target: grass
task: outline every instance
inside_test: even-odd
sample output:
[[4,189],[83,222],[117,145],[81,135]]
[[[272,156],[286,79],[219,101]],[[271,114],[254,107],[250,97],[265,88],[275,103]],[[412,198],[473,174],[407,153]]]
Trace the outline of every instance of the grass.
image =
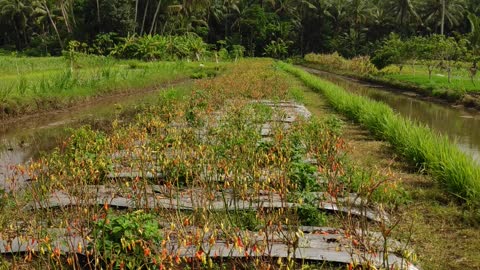
[[[380,75],[385,78],[413,83],[426,88],[437,89],[451,89],[460,92],[460,93],[471,92],[475,93],[480,91],[480,81],[479,77],[476,77],[473,83],[469,76],[469,72],[463,68],[459,69],[453,68],[451,82],[448,82],[448,77],[445,71],[435,70],[432,73],[432,79],[429,78],[427,66],[422,65],[404,65],[402,70],[394,73]],[[395,67],[387,67],[387,69],[395,69]]]
[[371,133],[352,121],[334,111],[321,94],[308,87],[304,86],[304,95],[306,99],[306,105],[313,114],[323,117],[330,115],[337,115],[343,119],[345,124],[342,135],[348,146],[348,158],[358,171],[362,168],[378,168],[380,173],[385,174],[394,179],[392,184],[397,185],[396,191],[405,194],[401,196],[395,196],[397,200],[402,199],[408,202],[401,204],[392,214],[402,220],[395,234],[395,238],[404,239],[411,237],[419,262],[418,266],[426,270],[452,270],[477,269],[480,265],[480,258],[477,253],[480,245],[477,240],[480,229],[480,218],[478,211],[467,206],[459,205],[455,197],[449,195],[429,175],[420,174],[401,157],[396,154],[387,142],[372,138]]
[[160,84],[190,77],[207,75],[215,68],[213,63],[200,68],[198,63],[174,62],[144,62],[132,60],[117,60],[105,57],[80,55],[76,61],[72,71],[64,59],[56,57],[40,58],[30,58],[0,57],[0,68],[3,72],[0,76],[0,115],[7,117],[16,115],[29,114],[41,111],[61,108],[70,106],[82,101],[98,96],[121,91],[131,91],[138,89],[156,86]]
[[[66,61],[61,57],[24,57],[4,56],[0,56],[0,67],[1,77],[12,75],[22,74],[34,72],[41,72],[60,69],[63,67],[67,67]],[[90,61],[96,58],[86,58],[82,59],[82,62],[89,61],[91,66],[95,64]],[[96,65],[99,65],[100,59],[98,58]]]
[[385,104],[373,101],[367,98],[348,93],[338,86],[285,63],[279,63],[280,67],[301,79],[304,83],[323,94],[334,108],[368,128],[372,133],[389,142],[396,150],[400,154],[419,168],[428,172],[450,192],[464,200],[478,204],[480,199],[480,169],[474,161],[463,153],[445,137],[433,132],[428,128],[401,117],[396,114]]

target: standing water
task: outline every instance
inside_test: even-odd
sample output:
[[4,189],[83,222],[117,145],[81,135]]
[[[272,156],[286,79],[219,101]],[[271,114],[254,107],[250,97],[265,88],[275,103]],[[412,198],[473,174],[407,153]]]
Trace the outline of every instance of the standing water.
[[[32,159],[37,157],[42,152],[49,151],[60,144],[68,135],[67,128],[76,127],[83,125],[95,123],[107,123],[112,121],[117,117],[119,112],[118,108],[132,108],[138,105],[150,103],[158,99],[159,89],[146,92],[140,92],[107,97],[93,103],[65,111],[48,113],[38,117],[31,117],[5,124],[0,123],[0,192],[2,189],[9,190],[14,189],[22,185],[28,178],[27,176],[16,178],[19,182],[14,184],[9,180],[16,171],[12,169],[15,165],[25,163]],[[185,82],[178,82],[164,85],[177,85]]]
[[411,93],[374,84],[368,83],[322,71],[309,68],[304,68],[309,72],[334,83],[353,93],[368,97],[374,100],[383,102],[387,104],[396,112],[403,116],[428,126],[432,129],[442,134],[447,136],[455,142],[461,150],[471,156],[476,161],[480,164],[480,113],[458,108],[453,108],[448,106],[422,100],[415,96]]

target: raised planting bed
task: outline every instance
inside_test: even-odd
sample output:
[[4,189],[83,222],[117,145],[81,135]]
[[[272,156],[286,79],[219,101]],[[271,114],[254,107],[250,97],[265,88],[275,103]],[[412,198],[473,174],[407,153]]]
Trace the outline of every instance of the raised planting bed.
[[[366,235],[362,237],[363,242],[358,242],[359,237],[355,235],[350,235],[341,230],[324,227],[300,227],[294,232],[290,231],[276,230],[269,232],[238,231],[235,235],[216,235],[212,233],[205,233],[202,228],[188,227],[188,233],[194,235],[201,231],[201,236],[195,245],[191,244],[182,245],[178,238],[179,232],[163,228],[160,234],[168,235],[170,240],[151,249],[163,250],[164,258],[173,258],[177,257],[197,259],[201,260],[203,257],[222,258],[261,258],[265,257],[276,258],[290,258],[295,260],[314,261],[324,261],[349,264],[353,261],[357,264],[368,262],[373,266],[382,267],[388,264],[389,269],[400,269],[417,270],[417,267],[409,263],[394,253],[397,248],[402,248],[400,243],[389,240],[386,246],[390,248],[386,253],[381,250],[383,239],[377,235]],[[43,250],[52,249],[56,250],[62,254],[75,254],[95,258],[94,252],[91,248],[91,241],[74,234],[69,234],[65,231],[57,230],[58,236],[48,242],[31,238],[17,237],[8,241],[0,240],[0,253],[4,254],[21,253],[39,253]]]
[[224,260],[238,267],[247,260],[253,268],[283,268],[292,263],[301,266],[305,261],[310,261],[382,267],[388,269],[392,267],[417,269],[405,262],[410,259],[407,247],[391,239],[390,231],[398,224],[371,197],[383,182],[353,174],[344,158],[346,152],[336,124],[311,117],[311,113],[301,104],[287,100],[285,89],[288,82],[269,66],[241,65],[232,74],[200,81],[200,87],[185,99],[176,100],[173,93],[162,95],[160,104],[142,112],[132,124],[124,125],[114,122],[109,134],[84,128],[78,130],[54,152],[31,164],[26,173],[32,176],[32,181],[16,194],[8,194],[2,212],[16,219],[6,221],[0,236],[1,253],[8,254],[7,263],[36,260],[41,267],[110,268],[215,268]]

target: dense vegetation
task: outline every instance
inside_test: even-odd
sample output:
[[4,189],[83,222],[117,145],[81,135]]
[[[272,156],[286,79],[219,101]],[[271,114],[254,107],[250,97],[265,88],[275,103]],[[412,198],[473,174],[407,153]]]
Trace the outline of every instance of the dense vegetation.
[[20,50],[31,55],[60,54],[72,39],[87,44],[93,48],[100,43],[105,42],[115,44],[133,36],[153,35],[174,36],[189,33],[196,35],[219,50],[223,48],[232,49],[234,45],[242,45],[246,50],[247,55],[283,57],[287,55],[303,54],[309,52],[330,52],[337,51],[348,58],[357,55],[372,54],[380,44],[379,42],[393,32],[405,37],[416,35],[444,34],[456,38],[462,35],[470,35],[472,42],[468,45],[478,51],[479,44],[472,41],[479,40],[478,30],[473,34],[480,14],[480,4],[478,0],[407,0],[403,1],[365,0],[252,1],[238,0],[221,1],[213,0],[193,1],[129,0],[0,0],[0,47],[9,50]]
[[[394,178],[376,175],[375,170],[353,173],[343,151],[345,145],[341,136],[341,121],[337,118],[305,118],[300,115],[288,127],[271,119],[283,119],[285,113],[265,104],[262,100],[286,100],[294,96],[300,98],[302,91],[297,88],[293,77],[273,66],[271,60],[246,60],[235,64],[221,75],[196,81],[195,85],[179,87],[161,92],[154,103],[138,109],[133,120],[124,122],[122,117],[113,121],[108,132],[85,127],[74,131],[58,148],[27,165],[17,166],[15,175],[8,181],[12,189],[22,187],[22,176],[31,175],[32,181],[22,189],[3,194],[0,212],[0,232],[5,239],[17,236],[39,240],[36,249],[7,258],[0,256],[0,265],[14,268],[24,263],[38,269],[51,268],[68,269],[84,267],[95,269],[222,269],[230,262],[240,268],[271,269],[275,267],[295,269],[295,250],[304,243],[298,240],[303,236],[302,225],[319,226],[342,224],[348,234],[348,241],[360,246],[355,233],[357,228],[368,229],[362,218],[351,220],[350,215],[328,215],[318,209],[323,195],[349,209],[358,203],[341,200],[355,191],[361,199],[362,211],[368,211],[373,201],[390,208],[402,203],[394,199],[400,195]],[[209,246],[226,243],[242,254],[251,254],[252,258],[237,258],[232,254],[218,261]],[[269,241],[288,245],[294,256],[283,259],[270,257]],[[58,198],[58,194],[64,194],[68,204],[49,207],[48,198]],[[129,199],[130,207],[114,207],[113,197]],[[69,243],[79,236],[87,240],[70,246],[54,241],[60,237]],[[371,248],[377,239],[363,238],[370,248],[365,254],[379,254]],[[266,136],[260,127],[269,120],[270,135]],[[195,256],[191,258],[181,256],[184,249],[193,250]],[[395,226],[381,220],[388,235]],[[282,203],[280,208],[268,208],[269,203]],[[328,268],[322,264],[321,269],[342,269],[346,267]],[[263,238],[255,238],[257,231]],[[385,269],[391,269],[387,260]],[[296,260],[301,265],[307,262]]]
[[[342,229],[333,232],[343,238],[336,251],[344,247],[363,257],[348,264],[348,269],[395,268],[386,255],[395,254],[414,264],[416,256],[410,249],[410,243],[420,247],[421,242],[414,237],[413,211],[403,216],[398,211],[425,203],[406,191],[407,181],[390,173],[390,164],[381,170],[375,166],[355,167],[350,160],[349,144],[341,137],[344,123],[335,113],[341,113],[370,131],[367,135],[388,142],[388,154],[398,153],[402,164],[409,162],[426,175],[415,170],[415,176],[433,177],[436,195],[427,202],[462,210],[462,215],[448,219],[468,226],[480,223],[480,167],[448,139],[419,124],[398,115],[388,106],[345,91],[340,87],[288,64],[267,59],[239,59],[245,56],[265,56],[282,59],[302,55],[302,63],[337,73],[394,85],[457,101],[464,100],[480,108],[478,65],[480,58],[480,0],[223,0],[180,1],[172,0],[0,0],[0,121],[18,116],[67,107],[107,94],[163,89],[153,102],[123,111],[119,105],[114,119],[100,128],[89,126],[69,131],[69,137],[55,148],[21,165],[13,166],[0,197],[0,251],[8,254],[14,236],[27,242],[27,250],[0,257],[0,269],[32,266],[37,268],[178,269],[223,269],[227,268],[292,269],[304,266],[294,253],[304,244],[304,226],[328,226]],[[334,108],[327,117],[292,116],[278,108],[286,105],[299,109],[308,90],[315,91]],[[209,247],[218,244],[232,246],[247,258],[227,255],[228,260],[218,260]],[[286,246],[289,256],[273,259],[269,244],[273,240]],[[476,254],[462,254],[460,261],[474,268],[480,263]],[[442,216],[427,209],[418,215],[424,218]],[[445,246],[437,247],[428,239],[426,249],[449,250]],[[455,232],[455,245],[467,238],[462,232]],[[181,248],[193,251],[190,257],[179,256]],[[398,248],[391,241],[393,237],[405,242]],[[438,225],[442,231],[431,233],[444,236],[446,225]],[[169,90],[163,87],[172,82],[177,85]],[[406,230],[397,237],[396,226]],[[28,242],[39,244],[31,250]],[[375,241],[369,234],[377,230]]]
[[[476,37],[478,30],[476,30],[468,37],[448,37],[443,35],[415,36],[402,39],[399,35],[393,34],[381,42],[380,46],[375,51],[372,56],[358,56],[347,59],[336,53],[330,54],[307,54],[304,58],[309,66],[336,73],[394,86],[401,89],[407,89],[417,91],[424,95],[439,97],[454,102],[458,102],[468,106],[480,108],[480,101],[477,95],[479,90],[477,77],[479,56],[478,44],[480,40]],[[478,17],[470,16],[472,27],[478,24]]]

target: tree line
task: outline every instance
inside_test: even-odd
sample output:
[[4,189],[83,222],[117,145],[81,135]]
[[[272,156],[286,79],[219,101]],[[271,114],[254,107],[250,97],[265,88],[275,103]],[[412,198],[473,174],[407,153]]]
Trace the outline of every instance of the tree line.
[[193,34],[201,38],[207,43],[220,47],[244,46],[246,55],[283,57],[289,55],[302,55],[308,52],[330,52],[337,51],[347,57],[372,54],[392,32],[403,38],[441,34],[451,37],[458,37],[473,32],[472,18],[476,19],[480,14],[480,0],[0,0],[0,49],[21,51],[30,55],[51,55],[60,54],[73,39],[92,46],[94,41],[108,34],[112,40],[144,35],[179,36]]

